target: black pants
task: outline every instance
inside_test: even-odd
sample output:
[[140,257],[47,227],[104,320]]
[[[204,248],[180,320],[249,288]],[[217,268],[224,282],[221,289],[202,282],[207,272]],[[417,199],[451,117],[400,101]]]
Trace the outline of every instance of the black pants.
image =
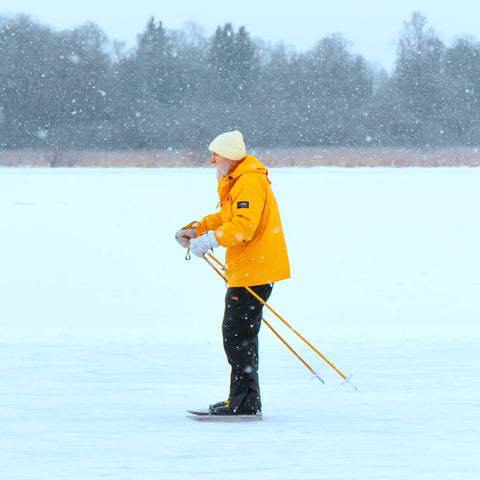
[[[229,406],[239,413],[261,410],[261,401],[258,376],[258,335],[260,328],[262,316],[263,304],[243,287],[232,287],[227,289],[225,300],[225,309],[222,327],[224,349],[231,368]],[[258,286],[250,287],[262,300],[267,301],[273,288],[272,283]]]

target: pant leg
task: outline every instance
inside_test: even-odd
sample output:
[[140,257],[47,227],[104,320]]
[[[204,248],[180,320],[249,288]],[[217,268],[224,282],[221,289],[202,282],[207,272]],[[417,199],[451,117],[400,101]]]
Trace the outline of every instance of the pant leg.
[[[260,328],[262,316],[263,304],[243,287],[233,287],[227,289],[225,300],[225,310],[222,327],[224,349],[231,368],[229,406],[239,412],[261,410],[261,401],[258,374],[258,335]],[[267,284],[250,288],[265,301],[269,298],[273,285]]]

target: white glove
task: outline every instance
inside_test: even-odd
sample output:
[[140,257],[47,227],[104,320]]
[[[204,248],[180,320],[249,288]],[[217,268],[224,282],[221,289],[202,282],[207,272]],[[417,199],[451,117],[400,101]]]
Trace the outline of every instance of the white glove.
[[191,240],[190,239],[189,247],[191,252],[198,257],[202,257],[209,249],[217,247],[219,245],[215,237],[213,230],[208,230],[210,231],[204,233],[200,236]]
[[180,230],[175,234],[175,238],[180,245],[185,248],[187,248],[189,244],[190,240],[196,237],[196,229],[189,229],[185,228]]

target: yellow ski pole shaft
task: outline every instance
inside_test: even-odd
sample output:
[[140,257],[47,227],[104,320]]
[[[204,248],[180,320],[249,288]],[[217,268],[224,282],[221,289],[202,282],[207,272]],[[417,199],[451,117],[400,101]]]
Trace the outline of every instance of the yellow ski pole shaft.
[[263,318],[262,319],[262,320],[267,326],[279,339],[306,367],[314,376],[315,377],[325,385],[325,381],[308,365],[306,361],[304,361],[302,357],[285,341],[268,322]]
[[[326,382],[320,377],[318,373],[314,371],[302,357],[287,343],[269,323],[262,317],[262,320],[267,326],[277,337],[293,354],[297,357],[316,378],[324,384]],[[215,271],[226,283],[227,281],[226,277],[208,260],[208,259],[204,256],[203,258]]]
[[[344,383],[349,383],[356,390],[358,390],[342,372],[338,369],[320,352],[298,332],[286,321],[272,308],[260,297],[249,287],[245,287],[250,293],[266,307],[283,323],[296,335],[318,355],[336,372],[339,374],[344,381]],[[213,255],[207,254],[209,258],[213,260],[227,273],[234,278],[235,278],[221,262],[216,259]]]

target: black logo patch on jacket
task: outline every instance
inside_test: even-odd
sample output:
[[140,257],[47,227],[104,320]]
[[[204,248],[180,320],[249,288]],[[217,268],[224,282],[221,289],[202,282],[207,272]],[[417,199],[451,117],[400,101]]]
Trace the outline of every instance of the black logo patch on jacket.
[[247,201],[240,201],[242,202],[237,202],[237,209],[245,208],[249,208],[249,202]]

